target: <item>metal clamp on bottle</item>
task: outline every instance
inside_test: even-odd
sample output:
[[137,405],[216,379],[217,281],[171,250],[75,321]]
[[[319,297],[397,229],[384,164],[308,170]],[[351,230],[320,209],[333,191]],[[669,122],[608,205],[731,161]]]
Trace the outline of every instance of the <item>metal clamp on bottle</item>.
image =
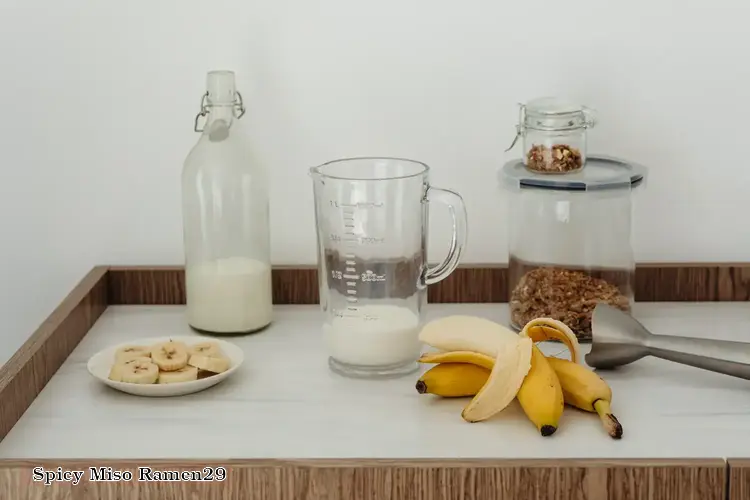
[[[208,113],[210,112],[208,102],[209,93],[208,91],[203,94],[201,100],[199,113],[196,115],[194,123],[194,132],[203,133],[203,128],[199,128],[199,122],[201,118],[205,118]],[[235,91],[235,95],[236,97],[234,107],[236,119],[241,119],[244,115],[246,111],[240,91]]]

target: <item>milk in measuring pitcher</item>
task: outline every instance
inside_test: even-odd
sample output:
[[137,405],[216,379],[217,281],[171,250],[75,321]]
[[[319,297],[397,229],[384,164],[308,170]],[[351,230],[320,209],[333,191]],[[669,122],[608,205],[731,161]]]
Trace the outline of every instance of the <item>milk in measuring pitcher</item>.
[[372,366],[396,364],[414,360],[419,356],[421,345],[418,339],[419,327],[419,317],[408,308],[391,305],[363,305],[357,307],[356,316],[334,317],[329,324],[324,325],[324,333],[330,354],[337,361],[351,365]]
[[189,297],[187,308],[188,323],[195,328],[211,332],[229,333],[254,331],[264,327],[272,321],[272,306],[271,268],[266,263],[248,258],[234,257],[191,266],[186,269],[186,292]]

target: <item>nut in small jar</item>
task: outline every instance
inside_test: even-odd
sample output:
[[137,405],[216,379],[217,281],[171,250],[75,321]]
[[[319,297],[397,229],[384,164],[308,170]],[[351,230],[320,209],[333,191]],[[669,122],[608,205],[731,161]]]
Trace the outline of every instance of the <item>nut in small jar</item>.
[[580,170],[583,166],[584,161],[580,150],[566,144],[555,144],[551,147],[541,144],[534,144],[528,151],[526,157],[526,167],[532,171],[542,173],[571,173]]

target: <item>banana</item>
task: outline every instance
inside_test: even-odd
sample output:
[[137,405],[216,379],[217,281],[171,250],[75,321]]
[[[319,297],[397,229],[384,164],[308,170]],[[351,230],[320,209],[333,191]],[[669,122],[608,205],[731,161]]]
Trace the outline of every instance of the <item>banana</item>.
[[481,317],[457,315],[440,318],[429,322],[421,329],[419,336],[420,341],[441,351],[471,351],[486,355],[494,359],[505,346],[514,346],[518,336],[515,332],[499,324]]
[[429,353],[422,354],[417,362],[429,364],[450,363],[467,363],[481,367],[491,371],[494,366],[494,359],[486,355],[475,352],[467,351],[453,351],[449,352]]
[[550,436],[555,433],[564,409],[564,397],[560,381],[547,359],[537,347],[533,346],[531,358],[531,367],[522,384],[516,396],[524,412],[540,432],[542,436]]
[[111,368],[108,379],[115,381],[122,381],[122,375],[123,367],[127,365],[131,364],[135,362],[150,362],[152,361],[150,357],[139,357],[137,358],[129,359],[125,361],[119,361],[114,363]]
[[611,412],[612,391],[606,382],[594,372],[582,365],[567,360],[556,358],[547,358],[548,363],[556,373],[562,387],[565,403],[585,411],[597,413],[607,433],[614,439],[621,439],[623,432],[622,427],[618,420]]
[[169,342],[158,344],[151,349],[151,358],[161,371],[175,371],[180,369],[187,365],[188,361],[188,351],[186,345],[180,342],[169,341]]
[[167,372],[160,372],[158,378],[157,384],[167,384],[194,381],[198,379],[198,369],[191,366],[186,366],[178,370]]
[[134,346],[125,346],[118,349],[115,354],[115,362],[121,362],[136,358],[145,357],[149,357],[151,356],[149,348],[144,346]]
[[499,345],[494,366],[486,382],[462,412],[462,418],[470,423],[485,420],[506,408],[516,396],[526,376],[530,370],[533,344],[531,339],[514,335],[516,340],[510,342],[504,342]]
[[188,347],[188,351],[189,355],[198,354],[202,354],[211,356],[222,355],[222,353],[218,343],[209,341],[191,345]]
[[554,340],[562,341],[568,348],[571,354],[571,360],[575,363],[580,363],[581,356],[580,351],[580,346],[577,338],[570,328],[560,321],[549,318],[537,318],[527,323],[519,334],[522,336],[529,337],[535,342]]
[[149,360],[150,361],[136,361],[132,363],[122,365],[121,374],[121,382],[139,384],[155,384],[159,375],[159,369],[156,364]]
[[421,394],[432,394],[444,397],[461,397],[474,396],[486,382],[490,374],[490,370],[473,364],[465,363],[441,363],[426,371],[419,379],[416,384],[416,390]]
[[188,364],[201,370],[212,372],[215,374],[227,371],[230,367],[230,360],[224,356],[210,356],[203,354],[191,354]]

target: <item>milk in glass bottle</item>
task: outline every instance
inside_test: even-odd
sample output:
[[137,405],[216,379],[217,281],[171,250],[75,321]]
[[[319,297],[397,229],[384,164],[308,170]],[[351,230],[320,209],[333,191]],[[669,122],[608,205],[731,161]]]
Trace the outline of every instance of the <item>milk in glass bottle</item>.
[[241,131],[240,120],[245,111],[241,95],[235,88],[235,74],[230,71],[212,71],[207,74],[207,90],[202,99],[200,113],[196,116],[195,131],[202,134],[185,161],[182,176],[182,193],[187,321],[193,329],[202,333],[232,335],[257,332],[272,322],[272,290],[270,254],[269,204],[266,172],[254,158]]

